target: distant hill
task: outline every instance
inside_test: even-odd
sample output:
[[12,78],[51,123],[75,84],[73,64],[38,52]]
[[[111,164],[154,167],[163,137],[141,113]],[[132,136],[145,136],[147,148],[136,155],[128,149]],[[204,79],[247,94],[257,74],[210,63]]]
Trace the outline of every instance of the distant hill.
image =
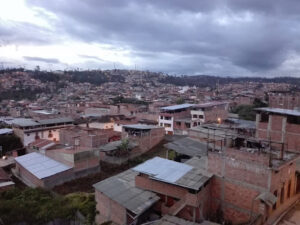
[[188,86],[207,87],[207,86],[211,87],[215,87],[217,83],[221,84],[236,83],[248,82],[267,83],[287,83],[296,85],[300,88],[300,78],[290,77],[281,77],[271,78],[249,77],[222,77],[216,76],[202,75],[186,76],[188,75],[182,76],[172,76],[168,75],[158,80],[162,83],[166,83],[173,84],[179,86]]
[[[73,70],[56,72],[51,72],[36,70],[25,70],[35,79],[37,79],[43,82],[53,82],[58,83],[63,81],[67,81],[77,83],[81,83],[85,82],[90,83],[96,85],[100,85],[107,82],[118,82],[123,83],[129,75],[135,78],[132,79],[135,80],[139,78],[143,78],[143,81],[151,82],[151,81],[155,80],[161,83],[165,83],[180,86],[214,87],[215,87],[217,83],[221,84],[236,83],[248,82],[267,83],[287,83],[297,85],[295,86],[300,87],[300,78],[292,77],[278,77],[274,78],[252,77],[225,77],[206,75],[185,75],[179,76],[167,75],[162,73],[146,71],[126,70],[85,70],[81,71],[77,70]],[[11,69],[4,69],[0,70],[0,76],[6,73],[13,73],[17,71],[24,71],[24,68],[13,68]]]

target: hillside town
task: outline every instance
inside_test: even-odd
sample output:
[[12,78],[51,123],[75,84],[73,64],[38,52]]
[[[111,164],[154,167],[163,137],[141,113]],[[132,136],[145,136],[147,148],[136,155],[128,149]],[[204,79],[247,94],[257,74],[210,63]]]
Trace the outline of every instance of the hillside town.
[[[43,190],[68,199],[79,193],[89,200],[89,211],[77,207],[71,217],[56,216],[43,222],[55,221],[59,224],[111,224],[122,225],[145,224],[149,225],[224,224],[291,224],[293,216],[299,219],[300,168],[300,92],[295,84],[287,82],[258,82],[254,81],[242,82],[237,81],[223,82],[218,81],[213,84],[196,83],[192,86],[167,83],[168,75],[146,71],[122,70],[88,71],[89,77],[81,80],[71,71],[44,72],[37,69],[33,71],[21,69],[2,71],[0,75],[0,155],[0,201],[8,201],[14,190],[24,193],[29,190]],[[19,224],[27,220],[23,217],[15,217],[15,221],[0,214],[0,224]]]

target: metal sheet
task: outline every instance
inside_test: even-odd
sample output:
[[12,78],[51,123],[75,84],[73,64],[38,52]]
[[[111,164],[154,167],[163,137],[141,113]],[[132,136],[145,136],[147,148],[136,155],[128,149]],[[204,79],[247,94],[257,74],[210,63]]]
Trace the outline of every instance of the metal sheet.
[[164,107],[161,108],[161,110],[169,111],[182,109],[189,108],[196,105],[192,104],[179,104],[181,105],[176,105]]
[[133,170],[138,172],[147,174],[152,176],[157,179],[170,183],[174,183],[188,172],[194,168],[190,166],[185,164],[165,159],[159,157],[155,157],[155,158],[149,160],[133,168]]
[[17,157],[15,159],[18,163],[35,176],[40,179],[42,179],[56,174],[70,169],[72,168],[68,166],[52,159],[46,156],[39,153],[32,153]]

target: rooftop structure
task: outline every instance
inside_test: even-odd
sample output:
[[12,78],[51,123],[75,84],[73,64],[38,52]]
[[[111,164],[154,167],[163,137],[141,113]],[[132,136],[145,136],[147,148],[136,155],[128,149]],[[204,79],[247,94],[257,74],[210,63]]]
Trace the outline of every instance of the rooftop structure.
[[277,108],[270,108],[266,107],[264,108],[256,108],[255,110],[259,112],[264,112],[278,114],[283,115],[298,116],[296,117],[300,116],[300,111],[298,110],[285,109]]
[[181,104],[179,105],[175,105],[164,107],[161,108],[161,111],[174,111],[178,110],[187,109],[192,107],[196,105],[194,104]]
[[188,188],[198,190],[209,180],[212,175],[199,169],[194,167],[187,164],[180,163],[162,158],[158,157],[149,160],[133,168],[134,171],[145,174],[149,175],[150,179],[152,179]]
[[33,152],[35,153],[31,153],[21,156],[15,158],[16,162],[20,164],[22,166],[37,178],[41,179],[52,176],[58,173],[71,169],[71,167],[69,167],[44,155],[37,153]]
[[164,145],[166,148],[174,151],[180,154],[191,156],[191,157],[196,156],[202,156],[207,155],[207,147],[208,149],[207,143],[203,142],[202,142],[199,140],[188,137],[183,138],[179,139],[178,139],[173,142],[170,142]]
[[13,133],[13,130],[8,128],[2,128],[4,129],[0,129],[0,135],[11,134]]
[[123,125],[124,128],[127,129],[125,128],[140,130],[149,130],[153,129],[160,128],[160,127],[152,125],[140,124],[132,124],[128,125]]
[[[107,204],[111,205],[114,202],[118,203],[122,207],[119,212],[119,217],[124,214],[125,215],[130,212],[135,217],[143,213],[159,200],[159,197],[155,194],[149,191],[143,190],[135,187],[135,177],[137,173],[130,169],[117,175],[100,182],[93,185],[96,191],[96,199],[104,199],[108,198],[110,203]],[[116,218],[114,213],[117,208],[107,209],[107,205],[105,210],[103,210],[101,215],[99,215],[98,222],[114,219],[115,222]],[[108,210],[113,210],[112,213],[108,211],[106,216],[105,213]],[[126,211],[129,210],[129,212]]]

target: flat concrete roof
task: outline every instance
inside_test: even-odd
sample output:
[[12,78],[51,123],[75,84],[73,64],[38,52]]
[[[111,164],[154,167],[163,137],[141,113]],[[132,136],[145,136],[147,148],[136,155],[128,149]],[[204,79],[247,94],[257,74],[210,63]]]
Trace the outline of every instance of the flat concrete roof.
[[170,149],[176,151],[176,152],[184,155],[193,156],[203,156],[207,154],[207,148],[210,147],[206,145],[208,144],[195,139],[189,137],[185,137],[185,138],[178,139],[172,142],[170,142],[164,145],[167,149]]
[[[100,146],[100,151],[106,152],[110,151],[117,150],[120,145],[122,144],[122,140],[118,140],[120,141],[114,141],[104,145]],[[131,149],[138,146],[138,144],[134,142],[129,140],[128,148]]]

